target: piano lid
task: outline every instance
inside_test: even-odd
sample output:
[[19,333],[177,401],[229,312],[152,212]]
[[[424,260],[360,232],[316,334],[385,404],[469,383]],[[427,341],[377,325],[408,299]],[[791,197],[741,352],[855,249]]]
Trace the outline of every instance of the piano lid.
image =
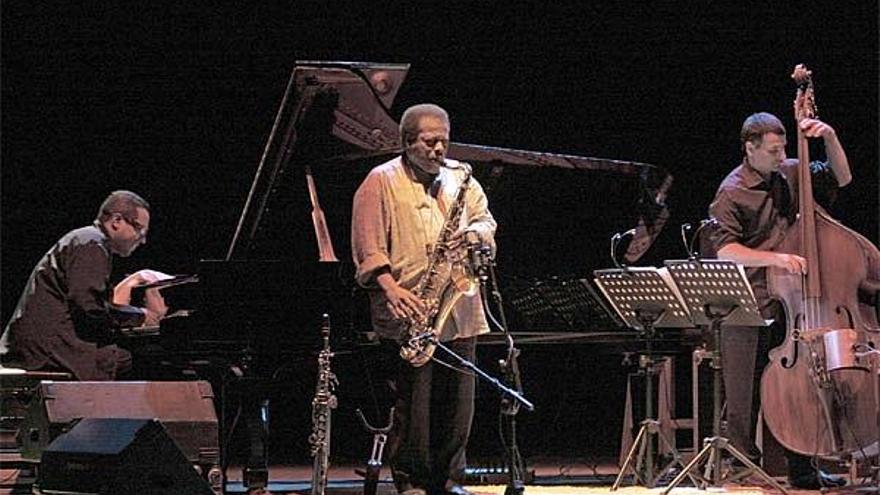
[[[293,69],[247,199],[226,256],[227,260],[253,256],[253,243],[270,200],[288,163],[294,158],[306,164],[359,161],[369,158],[394,155],[401,151],[398,123],[389,113],[394,100],[410,68],[409,64],[326,61],[297,61]],[[662,182],[671,183],[671,177],[666,170],[651,164],[618,160],[539,152],[452,142],[448,154],[450,158],[475,163],[486,163],[495,166],[547,167],[582,170],[592,170],[639,177],[643,183],[646,197],[655,196],[649,184]],[[656,228],[649,237],[648,246],[656,237]],[[327,134],[336,137],[336,142],[327,139]],[[643,252],[648,248],[642,244],[639,251]]]
[[[409,70],[409,64],[378,64],[354,62],[330,62],[298,61],[292,76],[299,88],[317,84],[336,91],[339,97],[333,112],[334,116],[332,132],[334,136],[361,149],[359,153],[331,157],[326,160],[355,159],[362,158],[366,155],[397,154],[400,150],[398,123],[388,115],[392,103]],[[522,150],[456,142],[452,141],[448,153],[448,157],[461,161],[521,166],[553,167],[606,171],[624,174],[639,174],[658,167],[646,163]]]

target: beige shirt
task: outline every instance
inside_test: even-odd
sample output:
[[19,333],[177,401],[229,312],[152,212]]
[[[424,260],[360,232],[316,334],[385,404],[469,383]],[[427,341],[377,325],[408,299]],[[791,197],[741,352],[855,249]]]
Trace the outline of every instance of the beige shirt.
[[[375,167],[367,176],[355,194],[352,219],[352,250],[358,284],[369,289],[373,327],[381,337],[399,340],[405,328],[394,318],[386,307],[387,299],[374,280],[378,270],[386,266],[400,286],[412,290],[417,284],[429,261],[430,250],[438,238],[444,222],[446,208],[452,204],[466,172],[464,164],[453,160],[446,160],[447,166],[442,168],[436,182],[427,188],[412,177],[399,157]],[[439,335],[442,341],[478,335],[489,331],[479,294],[461,297]],[[471,178],[459,227],[478,233],[483,242],[493,246],[496,223],[488,209],[488,201],[482,188],[475,179]]]

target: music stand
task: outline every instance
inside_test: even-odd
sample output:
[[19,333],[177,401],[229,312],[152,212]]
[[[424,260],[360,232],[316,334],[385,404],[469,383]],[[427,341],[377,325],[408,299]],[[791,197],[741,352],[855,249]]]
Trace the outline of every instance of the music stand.
[[[670,440],[661,432],[653,411],[653,389],[652,376],[655,363],[652,358],[654,333],[655,328],[688,328],[692,326],[691,319],[686,306],[665,268],[643,267],[599,270],[594,272],[594,281],[626,325],[639,331],[641,337],[645,342],[645,351],[639,362],[639,366],[644,372],[646,378],[645,397],[645,418],[642,422],[634,443],[628,453],[611,490],[617,491],[628,470],[632,468],[634,479],[649,488],[653,488],[658,480],[677,464],[684,468],[681,456]],[[656,434],[672,454],[673,458],[655,477],[654,468],[653,437]]]
[[531,331],[580,332],[585,328],[596,327],[610,328],[623,326],[623,324],[592,285],[591,281],[577,276],[553,276],[547,278],[516,283],[511,294],[510,302],[516,313],[523,321],[520,325]]
[[704,439],[704,447],[669,484],[662,493],[666,495],[697,468],[700,462],[708,457],[702,479],[706,485],[699,488],[722,486],[721,459],[722,452],[726,451],[745,465],[747,469],[743,475],[755,473],[784,494],[788,494],[784,488],[745,455],[730,444],[728,438],[721,436],[721,398],[722,376],[721,326],[766,326],[745,273],[741,266],[731,261],[711,259],[703,260],[677,260],[668,260],[664,264],[681,293],[695,324],[709,326],[715,338],[711,359],[713,374],[713,430],[712,437]]

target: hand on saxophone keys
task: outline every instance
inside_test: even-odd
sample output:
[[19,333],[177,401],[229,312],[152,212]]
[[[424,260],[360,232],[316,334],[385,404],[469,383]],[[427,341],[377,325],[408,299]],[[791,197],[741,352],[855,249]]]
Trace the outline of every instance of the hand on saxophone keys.
[[447,248],[451,250],[457,250],[457,249],[475,245],[484,245],[486,244],[480,232],[468,227],[457,230],[450,238],[447,242]]
[[424,316],[426,309],[423,302],[413,293],[397,284],[390,272],[384,271],[376,277],[376,281],[383,290],[387,300],[386,305],[389,312],[397,319],[404,319],[419,316]]

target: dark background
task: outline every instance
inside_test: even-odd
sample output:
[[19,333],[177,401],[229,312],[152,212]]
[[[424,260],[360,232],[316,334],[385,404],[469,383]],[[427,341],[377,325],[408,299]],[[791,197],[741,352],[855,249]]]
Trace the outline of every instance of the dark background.
[[[644,263],[685,256],[678,242],[678,225],[703,218],[719,181],[739,160],[738,130],[744,118],[755,111],[771,111],[791,129],[792,67],[805,62],[814,72],[820,116],[835,127],[848,154],[855,179],[835,205],[835,216],[876,243],[878,236],[878,3],[853,1],[830,4],[807,2],[716,3],[699,6],[680,2],[600,3],[575,7],[541,6],[539,2],[473,5],[455,2],[378,9],[303,2],[236,2],[222,6],[187,2],[173,5],[149,2],[4,2],[2,19],[2,322],[8,319],[32,266],[62,233],[91,222],[101,201],[112,189],[134,189],[152,202],[153,216],[149,244],[115,265],[119,275],[145,266],[172,273],[191,272],[199,259],[224,256],[295,59],[408,63],[413,65],[391,111],[395,119],[411,104],[430,100],[444,106],[452,116],[454,141],[644,162],[664,167],[676,177],[669,200],[673,218]],[[500,271],[508,277],[577,276],[607,265],[607,238],[632,226],[636,193],[631,179],[589,172],[517,170],[488,197],[499,221]],[[618,444],[623,376],[618,357],[589,345],[537,349],[524,360],[541,409],[522,421],[525,456],[575,452],[586,457],[612,453]],[[350,193],[370,164],[316,171],[338,256],[346,260]],[[491,395],[485,391],[486,413],[480,412],[474,450],[487,454],[495,451]],[[281,219],[293,241],[311,238],[306,195],[286,199],[302,207],[302,216]],[[308,376],[296,388],[308,403],[314,383]],[[305,450],[305,438],[280,439],[294,451]],[[343,453],[360,456],[367,438],[353,435],[360,444]],[[276,412],[309,421],[303,408]],[[361,378],[356,364],[339,365]]]

